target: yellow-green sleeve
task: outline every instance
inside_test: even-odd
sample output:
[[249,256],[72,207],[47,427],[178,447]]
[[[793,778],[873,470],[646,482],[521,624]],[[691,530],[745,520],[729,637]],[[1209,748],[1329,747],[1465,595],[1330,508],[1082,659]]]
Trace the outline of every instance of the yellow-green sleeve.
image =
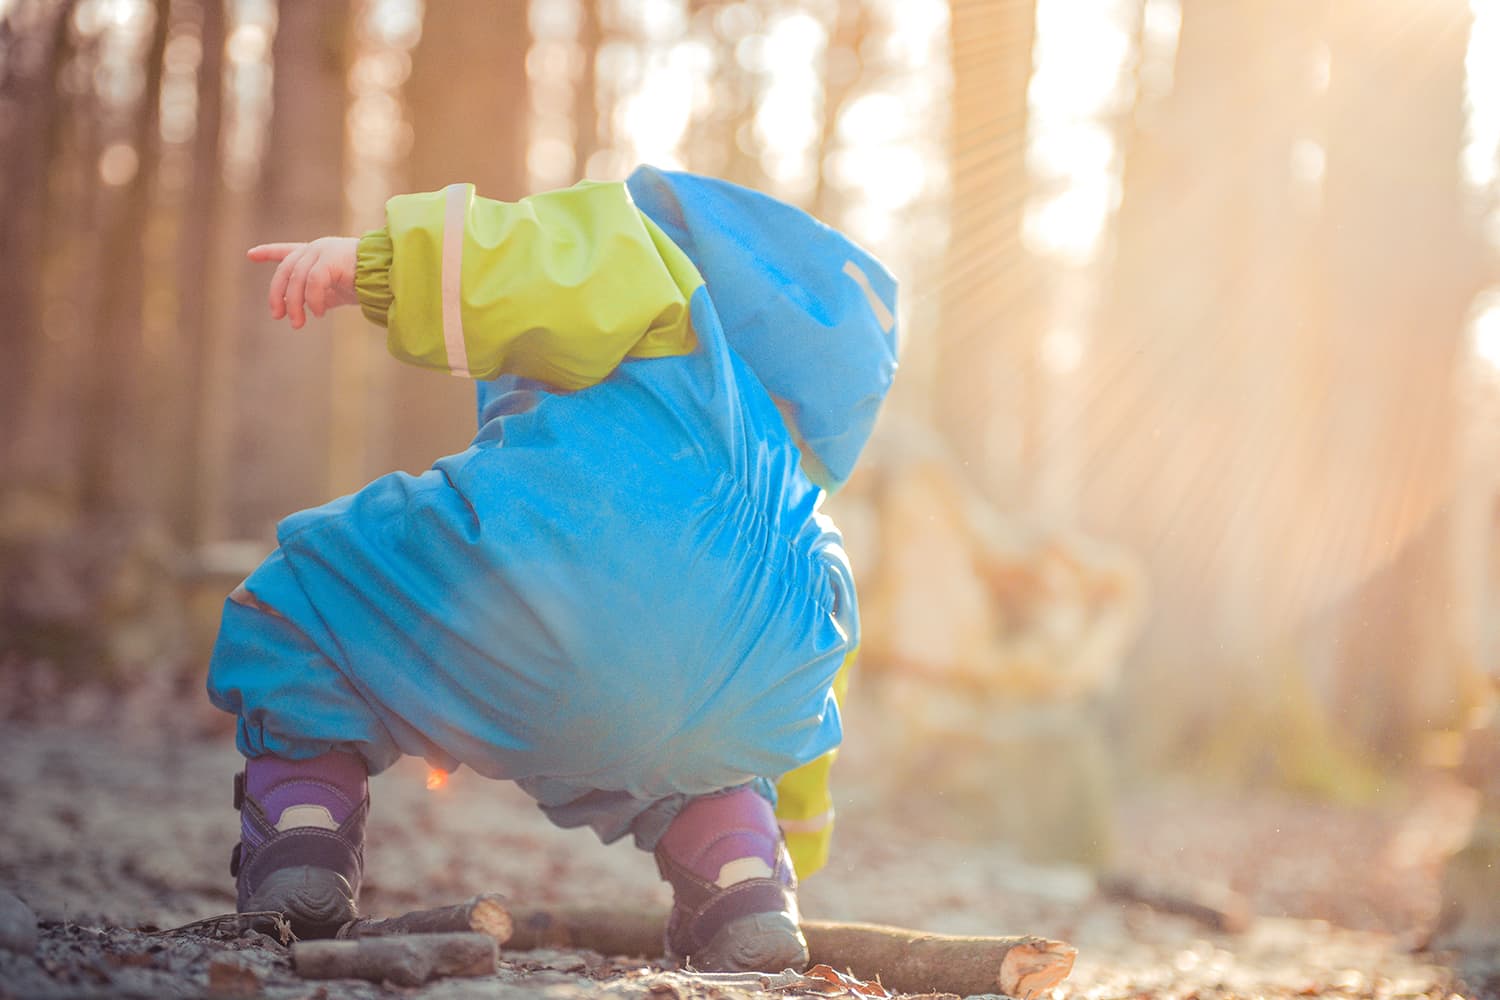
[[[797,877],[802,879],[822,868],[828,860],[833,830],[834,811],[830,788],[830,771],[838,751],[830,752],[783,776],[777,785],[776,815],[784,833]],[[845,700],[850,672],[857,650],[850,650],[834,681],[833,690],[841,705]]]
[[439,192],[399,196],[386,203],[386,228],[360,240],[355,287],[365,316],[387,327],[389,350],[402,360],[479,379],[516,373],[571,391],[600,381],[626,357],[657,357],[687,353],[697,345],[689,317],[689,299],[703,280],[685,254],[634,206],[623,183],[586,183],[508,203],[477,197],[471,184],[453,185]]

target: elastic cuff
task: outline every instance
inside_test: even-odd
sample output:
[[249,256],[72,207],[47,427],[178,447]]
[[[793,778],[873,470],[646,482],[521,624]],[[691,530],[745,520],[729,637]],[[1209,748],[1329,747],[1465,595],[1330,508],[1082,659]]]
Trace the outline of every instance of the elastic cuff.
[[367,233],[358,242],[355,290],[363,313],[368,320],[386,327],[388,314],[393,298],[390,285],[390,270],[393,259],[393,244],[388,230],[382,229]]

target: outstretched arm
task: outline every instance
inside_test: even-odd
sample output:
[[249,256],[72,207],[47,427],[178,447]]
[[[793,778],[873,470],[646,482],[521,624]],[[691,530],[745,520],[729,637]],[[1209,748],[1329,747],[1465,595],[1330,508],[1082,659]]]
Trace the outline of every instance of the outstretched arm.
[[502,374],[524,375],[570,391],[604,379],[626,357],[657,357],[687,353],[696,345],[687,303],[703,280],[685,254],[634,206],[623,183],[585,183],[507,203],[475,196],[472,185],[457,184],[438,192],[399,196],[386,203],[386,227],[359,238],[327,237],[306,243],[272,243],[250,249],[251,260],[278,262],[268,293],[271,315],[301,329],[309,312],[318,317],[336,306],[358,303],[368,319],[387,328],[390,352],[407,362],[484,380]]
[[251,261],[279,263],[270,282],[268,297],[271,316],[277,320],[288,317],[293,329],[299,329],[305,324],[307,311],[320,318],[328,309],[357,303],[355,288],[356,258],[358,239],[353,237],[324,237],[308,242],[271,243],[253,247],[246,254]]
[[470,184],[453,184],[442,191],[394,197],[386,205],[386,228],[364,236],[358,244],[356,290],[365,316],[387,328],[389,350],[409,363],[481,379],[514,373],[563,389],[578,389],[603,379],[626,357],[657,357],[690,352],[696,343],[689,316],[689,298],[703,280],[684,253],[634,206],[624,184],[583,182],[571,188],[534,195],[512,203],[478,197]]

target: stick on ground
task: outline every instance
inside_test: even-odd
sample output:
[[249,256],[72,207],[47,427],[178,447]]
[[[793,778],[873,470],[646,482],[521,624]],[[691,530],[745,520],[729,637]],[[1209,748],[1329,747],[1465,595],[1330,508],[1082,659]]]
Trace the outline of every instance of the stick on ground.
[[803,920],[811,961],[850,971],[863,980],[877,979],[890,990],[903,993],[955,993],[963,996],[985,993],[998,993],[1024,1000],[1061,982],[1072,970],[1077,949],[1063,942],[1034,936],[959,936],[928,933],[880,925]]
[[351,921],[339,929],[336,939],[355,939],[401,935],[474,932],[486,934],[503,946],[513,933],[513,921],[504,897],[497,894],[484,894],[457,905],[410,912],[400,916],[382,919],[362,918]]
[[292,948],[293,967],[298,975],[308,979],[356,978],[376,982],[389,982],[403,986],[417,986],[439,976],[480,976],[494,974],[497,969],[497,945],[494,938],[486,934],[471,933],[412,934],[351,940],[313,940],[296,942]]
[[[1063,980],[1071,972],[1077,949],[1065,943],[1035,936],[969,937],[932,934],[880,925],[804,920],[801,924],[809,945],[811,962],[849,971],[865,981],[878,978],[887,988],[904,993],[943,992],[960,994],[997,993],[1023,998],[1045,991]],[[516,910],[514,934],[506,946],[509,951],[544,947],[580,947],[613,955],[662,956],[664,917],[660,912],[594,907]]]

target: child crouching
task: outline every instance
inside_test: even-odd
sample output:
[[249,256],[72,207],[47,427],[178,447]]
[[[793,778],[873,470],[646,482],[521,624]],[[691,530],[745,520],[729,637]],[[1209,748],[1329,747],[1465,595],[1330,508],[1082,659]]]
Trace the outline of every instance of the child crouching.
[[827,763],[842,734],[833,686],[859,639],[854,585],[838,532],[818,505],[848,477],[895,371],[894,281],[867,252],[793,207],[723,182],[642,167],[624,184],[587,183],[507,204],[476,197],[468,184],[389,201],[386,228],[363,237],[255,247],[252,259],[278,262],[269,293],[272,315],[302,326],[308,313],[357,302],[403,360],[478,379],[479,431],[469,446],[421,475],[387,474],[354,494],[287,518],[278,527],[278,548],[228,600],[207,683],[213,703],[238,717],[237,743],[248,762],[235,787],[243,832],[233,860],[241,910],[284,911],[300,936],[328,935],[357,913],[369,777],[405,754],[518,783],[559,826],[590,826],[606,842],[628,834],[655,858],[675,897],[666,937],[669,954],[705,970],[779,969],[807,962],[796,903],[796,876],[822,863],[828,835]]

